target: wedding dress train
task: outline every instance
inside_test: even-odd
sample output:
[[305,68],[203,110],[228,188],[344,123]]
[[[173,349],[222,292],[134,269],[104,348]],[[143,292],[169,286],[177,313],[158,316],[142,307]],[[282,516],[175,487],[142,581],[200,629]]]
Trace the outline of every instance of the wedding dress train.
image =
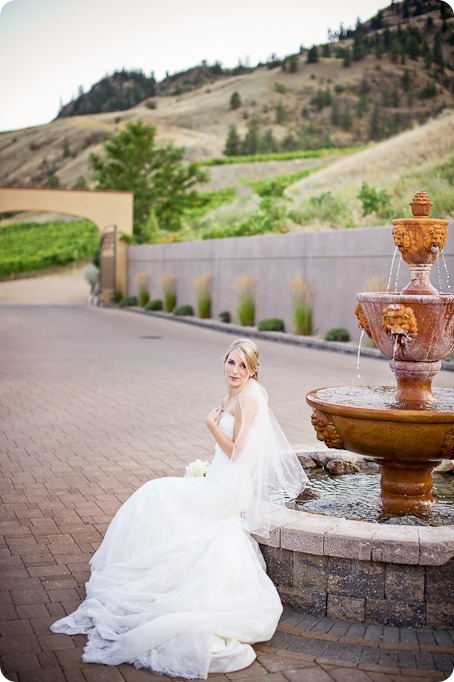
[[[54,623],[52,632],[89,635],[82,659],[87,662],[115,665],[127,662],[159,673],[188,678],[206,678],[209,672],[231,672],[248,666],[256,658],[251,643],[271,639],[283,610],[278,593],[267,575],[258,545],[248,530],[241,512],[249,505],[251,486],[243,466],[235,467],[217,444],[215,456],[205,478],[163,478],[147,482],[129,498],[113,518],[101,545],[91,560],[92,574],[86,586],[86,599],[74,613]],[[232,439],[234,421],[233,414],[223,411],[218,425]]]

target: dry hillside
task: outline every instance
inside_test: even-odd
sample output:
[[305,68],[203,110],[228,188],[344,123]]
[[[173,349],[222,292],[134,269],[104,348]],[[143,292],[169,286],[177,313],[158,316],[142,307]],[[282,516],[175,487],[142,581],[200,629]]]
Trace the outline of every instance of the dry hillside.
[[314,194],[328,189],[337,190],[348,185],[359,186],[364,179],[370,183],[389,187],[404,172],[416,171],[422,167],[442,162],[454,154],[454,111],[450,110],[442,113],[437,119],[432,120],[421,126],[404,132],[390,139],[381,142],[357,153],[350,157],[338,160],[331,166],[293,184],[288,193],[295,198],[301,195]]
[[[309,63],[307,51],[293,56],[297,68],[292,72],[284,63],[271,69],[269,64],[235,76],[221,74],[197,88],[184,93],[186,78],[171,78],[156,89],[159,95],[125,111],[59,118],[45,125],[0,134],[0,185],[83,187],[90,186],[88,157],[91,151],[99,151],[106,138],[130,121],[139,119],[156,126],[158,138],[185,147],[187,159],[201,161],[222,156],[229,128],[235,125],[240,136],[245,136],[251,121],[256,121],[261,132],[270,131],[280,144],[287,138],[289,146],[295,140],[309,148],[322,145],[326,139],[335,147],[370,143],[374,112],[379,108],[381,129],[374,140],[393,135],[437,116],[441,111],[454,108],[453,17],[442,19],[439,8],[426,12],[430,0],[407,0],[390,5],[382,14],[388,28],[373,29],[371,20],[364,25],[365,36],[383,36],[386,30],[397,30],[397,26],[418,31],[431,50],[440,35],[444,66],[442,70],[422,57],[393,56],[392,51],[369,53],[346,67],[337,52],[354,47],[352,38],[343,38],[325,47],[330,56],[320,56],[316,63]],[[211,169],[211,188],[237,184],[241,178],[257,179],[308,167],[315,161],[241,165]],[[333,124],[335,106],[352,120]],[[317,104],[317,97],[329,90],[331,105]],[[238,92],[242,103],[233,110],[230,104],[234,92]],[[404,19],[402,9],[406,1],[411,15]],[[417,3],[424,11],[417,15]],[[328,164],[335,157],[322,160]],[[315,177],[305,182],[317,182]]]

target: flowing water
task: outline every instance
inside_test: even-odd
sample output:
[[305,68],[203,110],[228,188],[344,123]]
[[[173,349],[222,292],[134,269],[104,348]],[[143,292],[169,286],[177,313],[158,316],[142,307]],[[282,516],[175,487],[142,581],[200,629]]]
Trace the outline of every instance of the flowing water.
[[450,281],[449,272],[444,252],[442,250],[441,254],[445,272],[447,289],[448,293],[450,293],[451,287]]
[[[318,400],[332,404],[339,404],[354,407],[369,408],[372,410],[380,410],[401,409],[405,408],[395,399],[396,388],[392,386],[339,386],[325,389],[319,389],[315,395]],[[454,412],[454,389],[445,389],[437,388],[432,391],[435,399],[433,403],[419,405],[413,409],[425,411],[446,412]]]
[[389,293],[394,265],[394,264],[398,249],[398,247],[396,246],[393,253],[391,265],[389,275],[387,287],[387,292]]
[[[378,523],[385,523],[390,517],[382,512],[380,500],[380,473],[369,474],[361,473],[332,476],[326,470],[317,470],[308,474],[309,478],[308,489],[318,494],[321,498],[295,504],[295,509],[313,512],[334,517]],[[420,518],[424,524],[435,526],[454,524],[454,474],[443,474],[433,473],[434,484],[433,491],[434,502],[430,514]],[[411,522],[413,517],[409,517],[409,526]]]

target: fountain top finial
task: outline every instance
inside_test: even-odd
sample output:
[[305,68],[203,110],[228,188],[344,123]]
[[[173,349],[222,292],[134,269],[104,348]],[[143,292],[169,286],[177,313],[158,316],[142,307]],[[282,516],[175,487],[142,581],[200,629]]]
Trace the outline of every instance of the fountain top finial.
[[423,191],[418,191],[415,195],[411,203],[410,204],[412,211],[414,217],[428,217],[433,204],[428,194]]

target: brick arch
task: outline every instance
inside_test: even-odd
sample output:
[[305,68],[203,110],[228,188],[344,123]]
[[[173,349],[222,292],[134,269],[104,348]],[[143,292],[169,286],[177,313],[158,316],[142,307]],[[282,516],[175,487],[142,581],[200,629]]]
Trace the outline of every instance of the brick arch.
[[19,211],[39,211],[60,213],[85,218],[93,222],[101,233],[106,226],[114,224],[117,228],[117,239],[116,250],[117,254],[115,278],[117,290],[127,292],[127,247],[124,241],[119,240],[120,234],[133,235],[133,193],[125,191],[104,191],[17,187],[0,187],[0,213]]

